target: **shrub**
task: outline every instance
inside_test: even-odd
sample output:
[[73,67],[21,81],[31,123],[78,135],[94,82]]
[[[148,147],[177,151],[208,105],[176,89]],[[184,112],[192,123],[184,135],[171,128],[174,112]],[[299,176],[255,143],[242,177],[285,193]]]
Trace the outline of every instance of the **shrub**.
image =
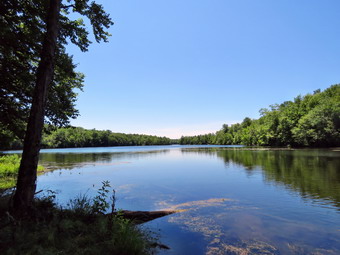
[[[106,201],[109,193],[109,182],[103,182],[103,186],[99,189],[98,194],[95,198],[91,199],[85,195],[80,195],[76,198],[72,199],[66,208],[55,205],[55,193],[51,193],[47,196],[40,198],[36,198],[34,202],[34,208],[30,216],[19,220],[15,219],[5,211],[1,212],[0,231],[0,254],[107,254],[137,254],[149,254],[153,252],[152,244],[154,241],[148,234],[130,221],[123,218],[117,213],[104,214],[103,211],[110,203]],[[104,202],[105,199],[104,208],[98,201]]]

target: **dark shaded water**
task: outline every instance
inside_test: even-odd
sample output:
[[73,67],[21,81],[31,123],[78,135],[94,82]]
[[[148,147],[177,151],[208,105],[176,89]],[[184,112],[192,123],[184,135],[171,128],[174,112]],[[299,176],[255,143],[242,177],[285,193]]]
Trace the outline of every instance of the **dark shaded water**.
[[147,223],[146,227],[159,234],[162,242],[172,249],[160,252],[166,254],[340,254],[340,150],[246,150],[238,148],[207,147],[154,146],[148,147],[96,148],[49,150],[44,150],[41,156],[41,164],[59,169],[38,177],[38,189],[58,190],[59,203],[64,204],[79,193],[93,195],[101,185],[101,181],[108,180],[117,192],[117,207],[130,210],[188,209],[185,211]]

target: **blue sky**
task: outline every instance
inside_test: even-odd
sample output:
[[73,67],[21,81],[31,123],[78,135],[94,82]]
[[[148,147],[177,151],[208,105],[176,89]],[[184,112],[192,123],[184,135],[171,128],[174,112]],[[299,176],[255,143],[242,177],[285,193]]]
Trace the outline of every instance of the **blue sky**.
[[73,46],[67,47],[78,65],[78,70],[86,75],[84,91],[80,93],[77,105],[81,115],[78,119],[70,121],[72,125],[101,130],[109,129],[115,132],[148,134],[178,138],[182,135],[192,135],[218,131],[224,123],[229,124],[242,121],[245,117],[258,118],[260,109],[276,103],[292,100],[295,96],[326,88],[333,84],[340,83],[340,1],[335,0],[165,0],[98,0],[116,23],[109,29],[112,36],[109,43],[92,44],[87,53],[82,53]]

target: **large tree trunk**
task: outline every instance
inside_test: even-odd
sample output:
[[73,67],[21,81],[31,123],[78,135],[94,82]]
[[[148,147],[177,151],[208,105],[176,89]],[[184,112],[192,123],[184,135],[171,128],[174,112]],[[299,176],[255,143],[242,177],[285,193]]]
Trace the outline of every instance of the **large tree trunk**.
[[21,163],[20,166],[13,206],[15,211],[21,214],[25,214],[32,204],[36,188],[37,169],[42,133],[44,122],[45,109],[47,98],[48,89],[53,77],[54,69],[54,59],[57,43],[59,14],[60,10],[61,0],[50,0],[50,7],[47,14],[47,29],[42,49],[41,56],[37,72],[37,77],[29,119],[27,126]]

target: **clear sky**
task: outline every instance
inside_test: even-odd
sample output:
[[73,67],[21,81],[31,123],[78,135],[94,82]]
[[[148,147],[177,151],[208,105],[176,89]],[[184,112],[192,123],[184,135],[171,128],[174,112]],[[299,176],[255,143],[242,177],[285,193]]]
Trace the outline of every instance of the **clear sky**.
[[86,54],[69,45],[69,50],[78,66],[78,70],[86,75],[84,91],[80,93],[77,105],[81,116],[71,122],[72,125],[98,130],[109,129],[115,132],[147,134],[178,138],[182,135],[191,135],[215,132],[225,123],[229,124],[242,121],[245,117],[258,118],[260,109],[276,103],[292,100],[295,96],[312,92],[317,89],[323,89],[340,82],[340,0],[102,0],[100,1],[115,23],[110,29],[112,36],[109,43],[92,44]]

